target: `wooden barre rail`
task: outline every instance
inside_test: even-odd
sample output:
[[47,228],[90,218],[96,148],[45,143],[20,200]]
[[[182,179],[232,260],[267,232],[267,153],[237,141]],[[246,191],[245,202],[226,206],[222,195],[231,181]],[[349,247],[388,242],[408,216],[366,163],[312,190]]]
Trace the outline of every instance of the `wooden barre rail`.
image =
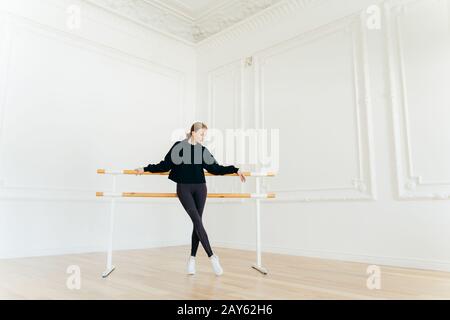
[[[97,169],[97,174],[102,174],[123,175],[135,175],[138,173],[134,170],[118,170],[118,171],[102,169]],[[244,176],[261,177],[274,177],[276,173],[274,172],[243,172]],[[145,172],[138,175],[169,175],[170,171],[166,172],[161,172],[155,173],[149,172]],[[205,171],[205,176],[222,176],[222,175],[216,175]],[[237,176],[236,172],[231,174],[227,174],[223,175],[223,176]]]
[[[100,192],[96,192],[96,197],[133,197],[156,198],[173,198],[178,197],[176,193],[148,193],[126,192],[118,193]],[[209,198],[275,198],[275,193],[265,193],[261,194],[251,193],[208,193],[207,196]]]

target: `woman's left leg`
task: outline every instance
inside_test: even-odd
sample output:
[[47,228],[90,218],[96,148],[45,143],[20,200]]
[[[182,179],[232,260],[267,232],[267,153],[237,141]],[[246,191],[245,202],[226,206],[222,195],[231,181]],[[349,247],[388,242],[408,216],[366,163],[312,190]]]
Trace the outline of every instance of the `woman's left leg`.
[[[200,218],[202,218],[203,210],[204,212],[204,207],[206,202],[207,194],[207,188],[206,183],[202,184],[199,184],[199,186],[195,188],[193,195],[194,199]],[[197,235],[197,234],[194,227],[192,234],[191,241],[191,256],[196,256],[196,255],[200,240]]]

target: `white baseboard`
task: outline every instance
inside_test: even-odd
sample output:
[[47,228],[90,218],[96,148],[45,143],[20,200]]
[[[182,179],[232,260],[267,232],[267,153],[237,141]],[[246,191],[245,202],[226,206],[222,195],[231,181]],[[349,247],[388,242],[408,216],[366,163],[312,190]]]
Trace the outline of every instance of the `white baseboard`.
[[[442,261],[418,259],[414,258],[398,257],[375,256],[347,253],[315,250],[307,250],[294,248],[270,246],[264,245],[262,249],[263,252],[283,254],[316,258],[335,260],[361,263],[373,265],[420,269],[439,271],[450,272],[450,261]],[[255,251],[256,244],[218,241],[214,241],[214,246],[235,249]]]

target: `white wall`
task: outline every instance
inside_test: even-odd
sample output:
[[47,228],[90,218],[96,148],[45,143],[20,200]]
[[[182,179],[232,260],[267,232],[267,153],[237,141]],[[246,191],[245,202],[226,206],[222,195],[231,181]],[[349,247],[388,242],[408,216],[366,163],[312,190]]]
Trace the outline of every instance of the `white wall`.
[[[95,191],[110,191],[112,177],[96,175],[96,168],[124,169],[159,162],[172,142],[170,138],[174,128],[185,129],[195,116],[195,47],[161,35],[82,1],[55,1],[13,0],[1,2],[0,13],[0,258],[105,250],[107,241],[109,201],[95,198]],[[118,201],[114,245],[116,249],[149,247],[185,243],[189,242],[191,229],[188,218],[174,198],[152,201]],[[152,178],[118,177],[118,191],[143,190],[174,191],[174,186],[166,177]],[[71,13],[79,7],[81,20]]]
[[[448,0],[389,1],[383,12],[382,30],[369,30],[365,27],[366,17],[359,21],[359,12],[379,1],[343,0],[282,1],[280,5],[207,40],[195,47],[149,30],[83,2],[51,0],[13,0],[0,2],[0,258],[103,250],[106,246],[109,202],[96,199],[93,192],[111,189],[111,177],[95,175],[95,170],[100,167],[121,169],[158,161],[169,145],[174,126],[185,129],[194,118],[205,118],[212,128],[280,128],[281,139],[279,175],[266,181],[265,189],[277,192],[277,199],[263,202],[263,250],[267,251],[414,267],[450,270],[450,204],[449,133],[446,124],[449,114]],[[115,248],[125,249],[190,243],[190,220],[175,199],[146,201],[126,199],[117,205]],[[253,249],[255,242],[253,201],[208,200],[205,218],[212,245]],[[148,179],[131,177],[119,177],[119,190],[173,191],[174,185],[164,177]],[[208,182],[208,191],[254,191],[253,179],[243,186],[235,179],[215,177]],[[67,9],[73,3],[82,9],[81,29],[67,28]],[[254,64],[246,67],[244,60],[251,55]],[[397,10],[396,3],[404,3],[406,11]]]
[[[450,102],[448,90],[450,83],[449,0],[386,1],[384,5],[379,1],[287,1],[223,33],[203,42],[198,49],[198,106],[215,128],[255,127],[280,129],[280,164],[278,177],[266,179],[265,190],[277,192],[277,199],[263,202],[263,251],[413,267],[450,270],[450,132],[447,125],[450,114]],[[213,244],[239,248],[253,249],[255,245],[254,209],[250,202],[243,206],[239,203],[210,203],[206,217]],[[373,16],[365,10],[375,4],[381,9],[381,29],[368,29],[366,21]],[[244,62],[247,57],[253,57],[253,64],[247,67]],[[216,186],[214,190],[225,191],[229,186]],[[250,190],[254,187],[251,179],[244,188]],[[271,261],[265,261],[269,270]]]

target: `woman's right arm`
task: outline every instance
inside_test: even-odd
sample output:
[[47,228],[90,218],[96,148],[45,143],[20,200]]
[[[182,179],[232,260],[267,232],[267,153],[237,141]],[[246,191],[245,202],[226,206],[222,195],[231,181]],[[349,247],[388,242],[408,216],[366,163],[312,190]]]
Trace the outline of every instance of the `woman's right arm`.
[[136,171],[139,173],[150,172],[155,173],[162,172],[166,172],[171,170],[174,164],[173,163],[171,155],[172,150],[174,147],[178,142],[176,142],[170,149],[162,161],[161,161],[157,164],[149,164],[146,166],[141,168],[137,168]]

